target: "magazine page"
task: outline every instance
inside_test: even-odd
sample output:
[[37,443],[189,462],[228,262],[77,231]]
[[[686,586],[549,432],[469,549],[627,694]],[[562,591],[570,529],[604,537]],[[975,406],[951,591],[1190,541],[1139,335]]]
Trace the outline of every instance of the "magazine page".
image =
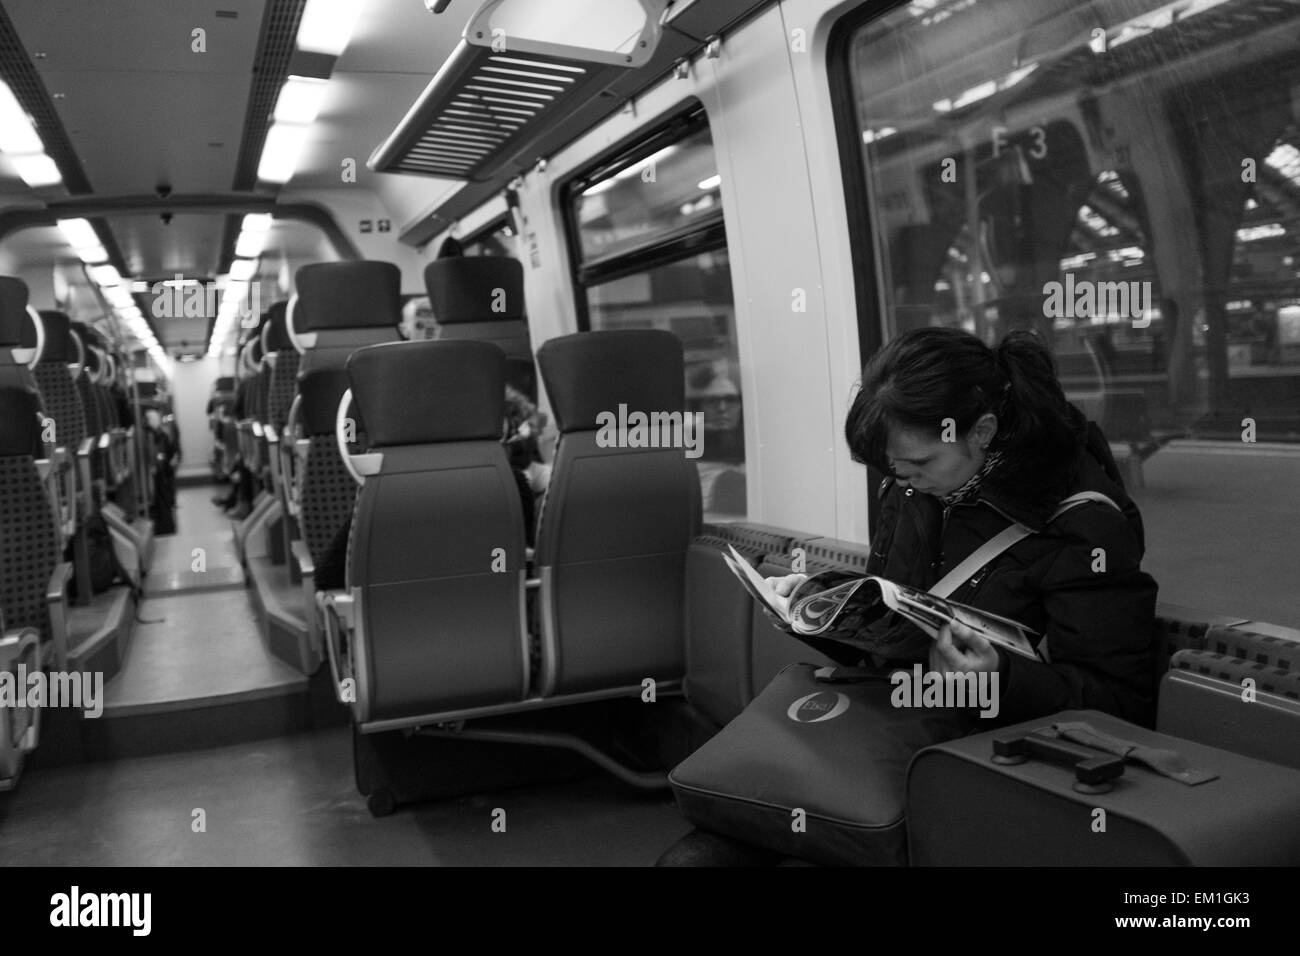
[[882,598],[890,607],[917,625],[933,639],[937,639],[940,629],[955,620],[974,630],[991,643],[1034,660],[1041,660],[1030,638],[1035,632],[1009,619],[886,581],[881,581]]
[[788,599],[777,594],[766,582],[732,546],[728,545],[728,553],[721,554],[724,561],[752,597],[770,610],[788,624],[790,619]]
[[[816,588],[816,592],[800,598],[791,606],[791,628],[798,634],[806,636],[822,635],[838,620],[843,610],[864,586],[874,583],[869,578],[857,577],[832,586]],[[871,604],[879,600],[878,592],[861,595],[861,600]],[[824,585],[830,582],[822,581],[818,584]],[[800,592],[810,589],[801,587]]]

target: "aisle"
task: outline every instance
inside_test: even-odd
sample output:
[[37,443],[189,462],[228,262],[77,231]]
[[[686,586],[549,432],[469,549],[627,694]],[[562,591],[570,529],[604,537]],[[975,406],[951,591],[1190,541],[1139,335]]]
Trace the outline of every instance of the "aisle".
[[106,717],[190,709],[303,691],[307,678],[267,652],[234,548],[233,524],[211,503],[212,487],[191,487],[178,490],[177,534],[157,539],[154,558],[132,639],[122,670],[105,688]]

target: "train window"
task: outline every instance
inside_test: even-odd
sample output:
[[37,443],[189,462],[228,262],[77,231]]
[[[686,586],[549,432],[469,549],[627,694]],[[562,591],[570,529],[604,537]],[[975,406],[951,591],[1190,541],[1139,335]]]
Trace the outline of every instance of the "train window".
[[633,149],[568,184],[566,193],[582,324],[588,329],[661,328],[676,333],[685,346],[687,410],[702,414],[703,438],[699,467],[706,516],[713,520],[743,518],[746,511],[745,458],[740,369],[732,292],[717,168],[709,127],[702,110],[653,135]]
[[[1236,0],[1104,2],[934,0],[911,3],[851,28],[841,60],[854,112],[859,181],[878,276],[869,293],[880,305],[884,338],[918,325],[964,327],[992,344],[1011,328],[1034,327],[1053,345],[1067,394],[1108,433],[1148,521],[1148,565],[1162,585],[1162,600],[1266,619],[1294,617],[1280,579],[1293,545],[1273,532],[1278,487],[1294,487],[1300,473],[1300,69],[1293,50],[1300,7]],[[1214,558],[1188,566],[1189,553]]]

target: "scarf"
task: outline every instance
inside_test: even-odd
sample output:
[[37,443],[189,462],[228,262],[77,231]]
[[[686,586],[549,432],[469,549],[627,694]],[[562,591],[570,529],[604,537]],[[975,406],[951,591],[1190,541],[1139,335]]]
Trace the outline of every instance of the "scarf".
[[941,496],[941,501],[945,506],[949,506],[972,499],[977,495],[985,477],[1003,462],[1003,454],[999,450],[988,454],[982,468],[960,487],[949,494]]

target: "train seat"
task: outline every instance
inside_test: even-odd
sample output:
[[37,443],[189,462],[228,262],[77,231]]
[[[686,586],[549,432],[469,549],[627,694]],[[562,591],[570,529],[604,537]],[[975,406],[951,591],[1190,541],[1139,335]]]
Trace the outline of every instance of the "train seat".
[[245,465],[257,479],[262,478],[263,466],[259,439],[261,434],[261,416],[260,401],[262,393],[263,373],[261,368],[262,354],[261,338],[254,336],[245,343],[240,352],[240,363],[245,373],[246,382],[240,383],[244,390],[243,417],[238,420],[237,428],[239,451]]
[[43,411],[54,423],[55,442],[70,465],[75,459],[75,468],[69,467],[60,486],[61,522],[65,536],[70,535],[74,537],[77,575],[77,604],[86,604],[90,598],[89,565],[84,523],[93,510],[90,457],[94,442],[88,432],[86,413],[76,381],[85,364],[85,352],[80,339],[72,333],[70,319],[64,312],[43,310],[40,314],[45,330],[45,343],[39,363],[34,372],[42,397]]
[[43,663],[52,660],[62,669],[68,665],[68,634],[66,620],[66,586],[72,567],[61,562],[63,543],[49,465],[50,447],[43,440],[43,418],[37,393],[17,386],[0,386],[0,607],[10,628],[31,629],[40,636]]
[[539,523],[535,560],[538,567],[542,648],[541,693],[546,696],[640,687],[647,678],[660,685],[679,682],[684,672],[684,599],[687,550],[701,523],[699,475],[682,447],[662,447],[682,440],[660,435],[655,447],[641,447],[648,435],[629,431],[625,440],[611,441],[610,417],[634,413],[685,413],[684,351],[678,337],[663,330],[624,330],[581,333],[550,339],[538,350],[538,363],[560,435]]
[[300,381],[298,398],[299,406],[298,417],[307,447],[301,466],[301,491],[298,508],[299,523],[312,568],[318,566],[325,556],[339,530],[352,517],[358,488],[340,456],[335,436],[338,407],[349,386],[348,374],[344,368],[316,369]]
[[[27,755],[36,748],[39,739],[41,708],[28,707],[24,698],[22,704],[0,707],[0,792],[11,790],[17,785]],[[0,614],[0,672],[6,673],[15,687],[23,687],[23,675],[39,671],[42,667],[39,635],[32,627],[9,629]]]
[[267,459],[275,492],[283,499],[279,448],[280,436],[284,430],[296,391],[299,355],[290,338],[286,326],[287,304],[286,300],[272,304],[262,334],[263,366],[269,372],[265,395],[265,420],[263,425],[267,446]]
[[[525,540],[522,504],[500,436],[504,405],[505,360],[500,348],[488,343],[423,341],[372,346],[357,351],[346,365],[353,403],[366,424],[369,452],[346,459],[362,482],[349,543],[347,591],[322,594],[327,624],[327,645],[336,683],[362,731],[427,724],[450,712],[520,703],[529,692],[529,641],[525,616]],[[340,400],[340,425],[350,397]]]
[[42,396],[44,412],[56,422],[56,443],[76,451],[88,437],[85,410],[75,381],[84,365],[85,357],[81,342],[71,331],[71,321],[65,313],[58,311],[41,311],[40,316],[44,327],[45,345],[34,375]]
[[510,361],[532,363],[533,354],[526,320],[523,267],[519,261],[508,257],[476,256],[444,258],[432,261],[424,269],[424,280],[433,314],[440,327],[439,339],[468,339],[491,342],[499,346]]
[[353,351],[367,345],[400,340],[401,300],[401,271],[393,263],[378,261],[347,261],[304,265],[295,274],[296,295],[290,299],[286,327],[301,357],[300,377],[317,368],[343,366]]
[[37,386],[32,370],[39,360],[44,338],[43,322],[28,302],[28,288],[23,280],[9,276],[0,276],[0,385],[16,385],[33,391]]
[[[339,400],[348,387],[345,364],[352,353],[363,346],[401,341],[401,272],[394,264],[381,261],[352,261],[310,264],[300,268],[295,275],[296,293],[286,305],[283,327],[297,357],[284,364],[287,371],[296,360],[296,391],[281,429],[277,429],[283,506],[293,532],[300,535],[289,542],[292,577],[299,579],[303,592],[303,613],[307,620],[307,642],[319,662],[321,629],[314,578],[316,570],[352,514],[357,488],[342,460],[334,435]],[[281,344],[275,321],[266,335],[267,344]],[[364,443],[364,429],[359,425],[351,438]],[[274,364],[277,369],[283,360],[278,356]]]

